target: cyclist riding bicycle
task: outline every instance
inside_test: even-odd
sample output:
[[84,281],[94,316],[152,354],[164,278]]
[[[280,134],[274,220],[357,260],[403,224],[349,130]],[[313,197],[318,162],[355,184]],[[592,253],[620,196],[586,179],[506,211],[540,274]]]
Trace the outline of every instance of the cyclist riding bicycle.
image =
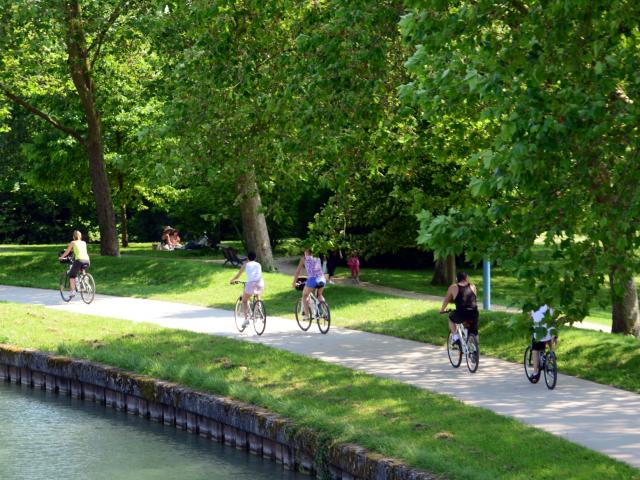
[[474,284],[470,283],[466,272],[459,272],[457,275],[457,282],[449,287],[441,308],[439,313],[445,313],[447,307],[450,302],[454,302],[457,308],[450,313],[448,321],[450,330],[453,335],[453,343],[460,344],[459,339],[457,325],[467,321],[469,334],[478,335],[478,322],[479,314],[477,306],[477,290]]
[[326,284],[326,280],[322,269],[321,258],[313,256],[311,248],[304,249],[304,256],[301,258],[294,274],[293,285],[295,289],[301,271],[304,266],[307,273],[307,278],[302,295],[302,302],[305,317],[309,317],[309,306],[308,301],[310,293],[317,288],[317,297],[320,302],[325,302],[323,295],[323,291]]
[[73,239],[68,245],[66,249],[59,258],[59,260],[64,260],[72,251],[74,256],[74,260],[71,268],[68,274],[70,279],[70,285],[71,289],[70,293],[70,297],[74,297],[77,293],[76,288],[76,277],[81,270],[86,270],[90,265],[90,260],[87,249],[87,244],[82,239],[82,235],[80,231],[76,230],[72,233]]
[[532,357],[533,370],[530,377],[534,379],[540,375],[540,352],[544,351],[546,346],[550,342],[554,342],[557,337],[554,334],[556,328],[547,324],[544,320],[553,316],[554,310],[545,304],[535,311],[529,312],[533,322],[532,349],[535,353]]
[[264,281],[262,275],[262,271],[261,264],[255,260],[256,256],[255,252],[251,251],[248,254],[248,261],[242,265],[234,277],[230,280],[230,284],[233,284],[240,276],[244,272],[246,272],[247,280],[242,297],[242,301],[244,317],[244,322],[242,326],[245,327],[249,324],[248,305],[248,300],[252,295],[256,295],[258,300],[260,300],[260,296],[264,290]]

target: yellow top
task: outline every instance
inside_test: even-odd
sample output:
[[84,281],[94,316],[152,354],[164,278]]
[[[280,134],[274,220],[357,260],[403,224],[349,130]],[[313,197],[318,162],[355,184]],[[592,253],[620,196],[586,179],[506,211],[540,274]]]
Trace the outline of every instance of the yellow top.
[[73,243],[73,253],[76,260],[89,261],[89,255],[88,255],[86,242],[79,240],[75,240]]

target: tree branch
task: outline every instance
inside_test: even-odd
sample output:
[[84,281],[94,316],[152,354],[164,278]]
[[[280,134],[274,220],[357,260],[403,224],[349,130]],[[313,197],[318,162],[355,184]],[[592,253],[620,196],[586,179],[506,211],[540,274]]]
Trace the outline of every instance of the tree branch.
[[128,2],[128,0],[122,0],[115,8],[105,24],[89,47],[87,51],[88,53],[95,48],[95,51],[89,65],[92,70],[94,65],[97,60],[99,56],[102,45],[105,39],[108,32],[121,14],[123,10]]
[[56,128],[73,137],[82,144],[85,145],[85,140],[80,133],[73,129],[65,126],[56,119],[33,106],[26,101],[11,92],[2,84],[0,84],[0,91],[10,100],[26,109],[26,110],[43,119],[52,125]]

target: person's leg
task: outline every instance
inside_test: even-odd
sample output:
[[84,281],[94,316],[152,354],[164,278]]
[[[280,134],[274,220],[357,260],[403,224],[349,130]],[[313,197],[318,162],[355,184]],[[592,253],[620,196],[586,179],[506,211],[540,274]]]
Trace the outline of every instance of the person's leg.
[[305,316],[309,316],[309,296],[312,290],[312,289],[308,287],[305,285],[302,296],[303,310]]
[[325,302],[325,300],[323,296],[324,286],[317,288],[317,297],[320,302]]
[[245,324],[248,323],[248,316],[249,318],[248,311],[248,301],[251,296],[251,294],[246,292],[244,292],[242,298],[243,311],[245,319]]

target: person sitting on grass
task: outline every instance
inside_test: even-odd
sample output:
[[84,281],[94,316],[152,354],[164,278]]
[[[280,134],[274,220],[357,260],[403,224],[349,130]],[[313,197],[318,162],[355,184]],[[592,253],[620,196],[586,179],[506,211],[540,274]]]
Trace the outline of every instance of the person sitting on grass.
[[70,284],[71,290],[70,297],[74,297],[76,294],[76,278],[80,270],[86,270],[90,265],[90,260],[87,249],[87,244],[82,239],[81,231],[75,230],[72,235],[73,239],[68,245],[66,249],[59,258],[59,260],[64,260],[73,250],[74,260],[72,266],[69,272]]
[[230,280],[230,284],[234,284],[244,271],[246,272],[247,280],[242,296],[242,300],[244,319],[243,327],[245,327],[249,324],[248,305],[249,298],[253,295],[257,295],[259,301],[259,299],[264,290],[264,281],[262,275],[262,271],[261,264],[256,261],[256,256],[255,252],[251,251],[247,254],[248,261],[244,263],[234,277]]
[[302,296],[302,300],[304,315],[308,319],[310,315],[308,302],[310,293],[317,288],[317,297],[320,302],[324,302],[323,291],[326,284],[326,280],[322,269],[321,258],[313,256],[311,248],[304,249],[304,256],[301,258],[294,274],[293,284],[293,288],[296,288],[299,275],[304,266],[308,277],[304,286]]
[[554,342],[556,328],[547,324],[546,320],[553,318],[554,310],[545,304],[535,311],[531,311],[529,314],[533,322],[532,349],[534,353],[532,356],[533,369],[532,370],[531,378],[539,378],[540,372],[540,352],[544,351],[547,343]]

